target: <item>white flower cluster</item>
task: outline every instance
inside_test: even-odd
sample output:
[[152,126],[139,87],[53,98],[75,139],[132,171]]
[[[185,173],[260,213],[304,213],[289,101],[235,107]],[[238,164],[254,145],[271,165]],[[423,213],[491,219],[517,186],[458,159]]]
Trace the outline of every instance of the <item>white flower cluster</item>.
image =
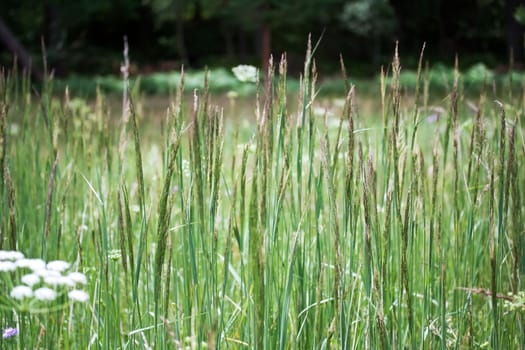
[[[13,286],[9,294],[12,298],[22,302],[28,300],[35,299],[42,302],[53,301],[60,295],[66,292],[70,301],[77,302],[85,302],[89,300],[89,294],[78,287],[87,284],[87,278],[83,273],[77,272],[69,272],[70,267],[70,263],[60,260],[46,262],[41,259],[37,259],[25,258],[23,253],[16,251],[8,251],[0,250],[0,279],[10,278],[8,285]],[[22,276],[19,278],[12,278],[15,276]],[[18,280],[22,283],[17,285]]]
[[256,67],[249,65],[239,65],[237,66],[232,68],[232,71],[237,79],[242,82],[256,82],[258,73]]

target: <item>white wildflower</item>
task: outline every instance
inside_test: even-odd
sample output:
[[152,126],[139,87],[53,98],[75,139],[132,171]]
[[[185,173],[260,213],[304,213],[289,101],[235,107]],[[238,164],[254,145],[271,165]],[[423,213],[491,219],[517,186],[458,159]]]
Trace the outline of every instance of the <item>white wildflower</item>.
[[76,283],[83,284],[87,284],[87,280],[86,276],[82,273],[78,272],[70,272],[67,277],[71,280]]
[[[318,116],[323,117],[326,115],[328,115],[329,111],[326,107],[316,106],[315,105],[312,109],[314,115]],[[330,117],[332,114],[334,113],[330,113]]]
[[78,302],[85,302],[89,300],[89,296],[88,293],[82,290],[70,290],[72,291],[68,292],[68,296],[70,300]]
[[242,82],[256,82],[257,76],[257,68],[253,66],[249,65],[239,65],[237,66],[232,68],[232,71],[237,79]]
[[44,269],[45,269],[46,265],[45,261],[41,259],[30,259],[24,258],[16,261],[16,263],[17,267],[24,268],[28,268],[32,270],[33,271],[38,271]]
[[43,287],[38,289],[34,292],[34,296],[39,300],[44,301],[51,301],[56,299],[57,293],[53,290],[49,288],[45,287]]
[[27,286],[21,285],[14,287],[11,291],[10,296],[15,299],[20,299],[32,297],[33,293],[32,289]]
[[37,275],[44,278],[48,276],[60,277],[61,275],[61,273],[57,271],[54,270],[42,269],[35,272]]
[[335,98],[337,99],[333,99],[332,102],[333,105],[338,108],[344,108],[346,101],[344,98]]
[[121,257],[121,251],[118,249],[113,249],[108,252],[108,259],[115,261],[119,260]]
[[190,163],[188,160],[184,159],[182,161],[182,171],[184,176],[186,177],[190,177],[191,174]]
[[71,265],[67,262],[60,260],[54,260],[56,261],[52,261],[47,264],[47,269],[61,272],[69,268],[70,266]]
[[60,276],[49,275],[44,277],[44,282],[48,285],[55,286],[66,285],[64,286],[74,287],[76,283],[69,278],[68,277],[59,275]]
[[31,287],[36,284],[40,282],[40,276],[34,273],[30,273],[32,274],[27,274],[22,277],[21,280],[23,283]]
[[7,272],[16,270],[17,266],[16,264],[10,261],[0,261],[0,271]]
[[10,126],[9,131],[10,135],[17,135],[19,133],[20,129],[19,125],[15,123],[12,123]]
[[70,287],[75,287],[76,283],[71,279],[67,276],[61,276],[59,279],[60,285],[64,285]]
[[231,99],[232,100],[236,99],[237,97],[238,99],[239,94],[235,91],[233,90],[231,90],[227,92],[227,98]]
[[22,259],[24,258],[24,254],[20,252],[16,251],[10,251],[0,250],[0,261],[3,260],[12,260],[10,261]]

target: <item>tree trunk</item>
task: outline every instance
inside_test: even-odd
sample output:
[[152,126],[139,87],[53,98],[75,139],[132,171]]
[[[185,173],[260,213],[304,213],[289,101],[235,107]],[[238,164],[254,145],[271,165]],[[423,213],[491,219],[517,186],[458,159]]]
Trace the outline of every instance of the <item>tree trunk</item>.
[[184,27],[184,1],[175,1],[177,7],[176,10],[176,41],[177,49],[179,57],[181,64],[186,65],[188,64],[188,55],[185,42]]
[[48,57],[45,57],[48,59],[56,74],[63,75],[65,72],[63,65],[64,61],[63,52],[62,52],[64,40],[64,35],[61,17],[61,11],[59,6],[54,2],[48,1],[46,4],[46,15],[45,19],[46,35],[46,43],[48,46],[46,50]]
[[270,24],[270,20],[272,11],[270,4],[268,0],[263,0],[257,10],[258,13],[255,15],[255,19],[258,23],[257,31],[255,33],[255,48],[256,52],[259,56],[262,71],[265,77],[268,73],[269,59],[271,54],[272,36],[272,32]]
[[271,55],[271,48],[272,34],[270,25],[267,23],[263,23],[261,30],[261,59],[262,67],[265,77],[268,73],[269,59]]
[[43,77],[42,72],[34,66],[32,65],[32,61],[31,56],[27,50],[21,45],[13,33],[9,29],[0,17],[0,41],[4,43],[7,48],[18,58],[26,70],[31,71],[33,76],[36,80],[41,81]]
[[244,30],[240,29],[239,28],[237,40],[238,42],[238,50],[239,56],[242,61],[246,60],[249,54],[249,47],[251,47],[252,39]]
[[61,18],[60,7],[56,3],[52,2],[48,2],[46,5],[46,18],[45,22],[47,37],[47,42],[51,50],[60,50],[63,45],[63,30]]
[[234,38],[233,31],[232,27],[227,24],[223,22],[221,25],[222,32],[224,37],[224,41],[226,54],[226,57],[231,60],[235,57],[235,51]]
[[508,44],[509,54],[512,54],[513,61],[523,64],[525,60],[524,47],[524,42],[525,28],[522,24],[518,23],[514,17],[514,13],[519,5],[525,6],[525,0],[506,0],[506,11],[505,15],[507,43]]

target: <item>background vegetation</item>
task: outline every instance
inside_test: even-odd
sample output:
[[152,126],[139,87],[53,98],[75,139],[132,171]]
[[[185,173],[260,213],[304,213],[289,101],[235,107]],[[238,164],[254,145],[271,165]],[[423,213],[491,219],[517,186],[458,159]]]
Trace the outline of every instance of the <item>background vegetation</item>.
[[[523,63],[523,22],[525,9],[523,0],[434,0],[430,1],[386,0],[295,0],[287,1],[265,0],[95,0],[65,1],[61,0],[31,1],[5,0],[0,3],[0,18],[20,44],[28,50],[35,66],[42,70],[41,37],[45,40],[48,64],[59,76],[72,73],[119,74],[124,36],[128,37],[131,49],[132,73],[177,70],[184,63],[187,68],[218,67],[243,63],[252,63],[263,68],[271,52],[277,57],[283,52],[287,52],[290,71],[297,73],[302,69],[305,36],[310,32],[316,37],[325,34],[317,55],[319,67],[328,72],[338,72],[338,54],[344,55],[352,75],[376,75],[381,64],[388,65],[395,40],[399,41],[405,67],[416,68],[417,54],[427,41],[426,56],[432,63],[443,62],[450,65],[456,53],[462,56],[461,67],[467,68],[480,61],[492,69],[506,70],[509,60],[509,51],[513,48],[515,61]],[[13,51],[0,43],[0,64],[10,65]]]

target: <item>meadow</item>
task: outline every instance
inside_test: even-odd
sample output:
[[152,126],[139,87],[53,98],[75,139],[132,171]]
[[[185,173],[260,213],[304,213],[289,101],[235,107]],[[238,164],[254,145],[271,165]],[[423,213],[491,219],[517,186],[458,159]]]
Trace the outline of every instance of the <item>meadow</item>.
[[375,114],[360,106],[359,84],[353,86],[342,63],[344,93],[338,98],[319,98],[317,85],[318,75],[310,46],[296,95],[289,95],[285,55],[249,86],[256,94],[247,110],[214,105],[207,76],[203,75],[203,87],[187,97],[183,71],[168,110],[159,117],[150,116],[139,91],[123,81],[122,109],[115,108],[100,89],[93,105],[72,95],[48,78],[37,91],[28,77],[14,70],[2,70],[0,78],[0,325],[4,333],[0,349],[513,349],[525,347],[525,241],[525,173],[520,165],[525,159],[524,119],[525,87],[509,80],[496,84],[487,76],[476,95],[467,94],[457,66],[443,92],[434,93],[421,58],[412,89],[404,89],[398,55],[381,73],[372,97]]

